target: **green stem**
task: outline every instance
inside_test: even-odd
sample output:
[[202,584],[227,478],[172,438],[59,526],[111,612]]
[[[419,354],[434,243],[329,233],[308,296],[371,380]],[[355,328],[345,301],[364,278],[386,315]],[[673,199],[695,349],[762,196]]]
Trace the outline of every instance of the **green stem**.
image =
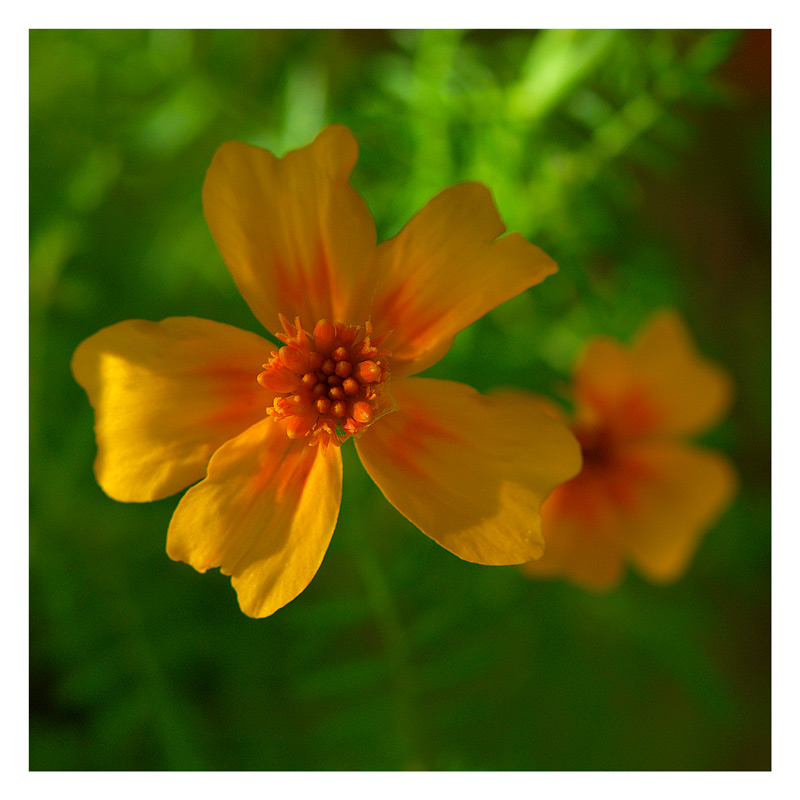
[[[385,571],[380,562],[373,543],[360,524],[342,526],[349,538],[352,552],[380,633],[393,682],[394,728],[397,734],[398,747],[405,769],[414,770],[424,769],[421,753],[418,723],[418,696],[409,642]],[[353,448],[346,448],[345,461],[355,461]],[[355,480],[356,465],[351,463],[347,471]],[[350,480],[351,486],[357,483],[363,487],[367,481]]]

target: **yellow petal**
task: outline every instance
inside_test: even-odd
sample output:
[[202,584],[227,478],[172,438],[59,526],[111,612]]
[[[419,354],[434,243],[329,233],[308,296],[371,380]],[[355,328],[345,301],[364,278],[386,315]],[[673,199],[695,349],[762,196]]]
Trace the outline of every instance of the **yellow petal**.
[[488,190],[480,183],[465,183],[447,189],[434,198],[392,239],[379,245],[376,267],[379,279],[372,308],[372,321],[377,331],[394,331],[386,346],[393,351],[393,374],[398,377],[417,373],[434,363],[447,352],[455,334],[501,303],[517,295],[557,271],[556,264],[542,251],[515,233],[499,238],[505,229]]
[[468,386],[447,381],[412,378],[392,382],[392,393],[399,409],[378,421],[355,444],[365,468],[392,504],[406,517],[436,542],[465,560],[486,564],[518,564],[538,557],[542,551],[539,505],[556,484],[573,476],[581,467],[579,446],[568,429],[541,411],[536,401],[521,393],[505,392],[484,397]]
[[645,576],[656,582],[674,581],[686,570],[703,534],[719,517],[732,501],[737,487],[736,474],[728,459],[717,453],[700,448],[666,443],[654,443],[637,447],[634,452],[654,466],[654,476],[641,487],[639,503],[636,509],[621,521],[621,531],[629,557]]
[[203,477],[209,458],[220,445],[262,418],[273,397],[258,385],[256,377],[274,345],[258,336],[224,324],[186,316],[156,322],[129,320],[107,327],[82,342],[74,353],[71,367],[76,380],[86,391],[95,412],[95,430],[98,448],[94,471],[99,484],[108,495],[117,500],[145,502],[169,496]]
[[725,371],[698,355],[685,324],[675,312],[664,312],[655,316],[641,332],[630,350],[609,338],[599,337],[590,342],[576,366],[575,383],[579,423],[591,425],[600,423],[626,438],[644,435],[686,435],[701,432],[720,419],[729,406],[732,394],[732,383]]
[[188,490],[178,505],[169,527],[167,549],[170,558],[188,563],[201,572],[218,565],[224,574],[230,575],[243,612],[252,617],[267,617],[302,592],[317,572],[332,536],[341,500],[342,482],[342,463],[339,449],[331,446],[324,455],[319,447],[309,447],[307,440],[292,440],[287,437],[284,425],[266,418],[221,447],[210,460],[207,478]]
[[266,150],[231,141],[219,148],[208,171],[203,189],[203,207],[209,227],[237,286],[255,315],[268,330],[278,330],[278,312],[293,320],[297,314],[307,327],[322,318],[346,322],[363,322],[352,317],[365,306],[365,297],[371,297],[374,280],[371,268],[376,239],[374,223],[363,200],[347,181],[358,156],[357,144],[349,130],[337,124],[324,129],[311,144],[279,159]]
[[732,382],[725,371],[700,355],[684,322],[676,312],[665,311],[653,317],[637,338],[631,352],[633,370],[649,388],[653,396],[657,398],[662,417],[659,427],[660,433],[680,435],[700,433],[714,424],[727,412],[732,398]]

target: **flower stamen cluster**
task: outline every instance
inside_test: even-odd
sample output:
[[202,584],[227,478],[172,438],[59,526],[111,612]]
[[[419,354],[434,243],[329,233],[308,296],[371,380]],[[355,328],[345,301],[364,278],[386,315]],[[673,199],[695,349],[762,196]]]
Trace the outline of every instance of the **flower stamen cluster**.
[[377,419],[393,409],[393,403],[386,389],[390,373],[388,363],[390,351],[380,348],[390,333],[373,336],[372,324],[368,320],[364,327],[332,322],[324,319],[317,321],[312,335],[304,330],[298,317],[291,324],[281,313],[280,320],[285,332],[275,334],[285,345],[273,353],[256,380],[263,387],[278,394],[266,412],[276,421],[287,420],[286,431],[290,438],[310,437],[309,445],[322,445],[323,452],[331,442],[338,446],[352,436],[358,437]]

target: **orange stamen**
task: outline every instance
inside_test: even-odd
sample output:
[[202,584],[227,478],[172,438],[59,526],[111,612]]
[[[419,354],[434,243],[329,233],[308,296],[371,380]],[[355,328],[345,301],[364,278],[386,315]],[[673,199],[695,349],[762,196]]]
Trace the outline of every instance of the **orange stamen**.
[[381,374],[381,369],[373,360],[366,360],[357,364],[354,371],[354,376],[361,384],[377,382],[380,378]]
[[269,390],[281,393],[291,392],[298,388],[300,382],[296,374],[284,369],[279,369],[275,370],[268,370],[260,373],[257,379],[260,385]]
[[388,389],[390,351],[379,348],[386,337],[385,333],[374,337],[370,321],[362,327],[322,319],[315,324],[313,335],[304,330],[298,317],[293,324],[280,314],[283,333],[275,334],[285,345],[273,352],[257,378],[259,385],[277,394],[266,413],[276,421],[286,421],[286,433],[291,439],[309,437],[309,444],[318,444],[325,450],[329,444],[339,445],[352,436],[359,436],[369,425],[394,408]]
[[326,414],[329,410],[331,406],[331,400],[327,397],[320,397],[315,401],[315,406],[320,414]]
[[308,363],[308,356],[296,347],[285,346],[280,348],[279,354],[282,362],[287,369],[295,373],[305,373]]
[[352,372],[353,366],[350,361],[343,360],[339,360],[336,365],[335,372],[339,377],[344,378],[348,378]]
[[321,320],[316,323],[314,330],[314,336],[317,352],[325,355],[329,354],[333,345],[336,335],[336,328],[329,320]]
[[305,416],[293,416],[289,421],[287,425],[287,435],[291,438],[300,438],[307,435],[311,430],[314,424],[314,420],[312,418]]
[[372,419],[373,414],[371,405],[365,401],[358,401],[353,406],[353,416],[354,420],[360,423],[365,424],[369,423]]

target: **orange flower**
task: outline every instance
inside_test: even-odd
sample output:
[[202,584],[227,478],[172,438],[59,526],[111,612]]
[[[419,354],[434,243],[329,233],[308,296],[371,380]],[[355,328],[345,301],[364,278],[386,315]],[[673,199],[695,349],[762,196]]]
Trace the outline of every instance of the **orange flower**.
[[731,503],[736,487],[736,475],[727,457],[684,442],[685,437],[705,431],[723,416],[730,403],[733,388],[726,373],[697,354],[689,332],[676,312],[662,312],[651,319],[629,350],[608,338],[591,340],[576,367],[574,377],[575,414],[572,428],[582,446],[584,465],[579,475],[555,490],[542,507],[545,556],[522,567],[531,576],[563,575],[578,584],[597,589],[611,588],[622,579],[624,562],[631,562],[646,577],[655,582],[671,582],[685,571],[702,534]]
[[374,223],[364,202],[348,182],[357,157],[357,144],[346,127],[330,126],[312,144],[278,159],[267,151],[232,141],[219,148],[202,188],[205,215],[216,242],[241,293],[264,326],[282,325],[280,350],[258,335],[199,318],[172,318],[156,323],[132,319],[103,329],[77,347],[71,367],[95,409],[98,450],[94,473],[108,496],[123,501],[148,501],[166,497],[200,480],[181,498],[169,527],[166,552],[202,571],[218,566],[231,577],[243,612],[256,618],[269,615],[300,594],[317,571],[333,533],[341,499],[342,469],[340,445],[352,436],[364,466],[392,504],[427,535],[463,559],[484,564],[519,564],[541,555],[540,506],[547,493],[580,469],[580,452],[572,434],[518,392],[484,396],[460,383],[411,377],[445,356],[456,333],[496,306],[557,271],[552,259],[515,233],[498,238],[505,230],[486,188],[476,183],[457,185],[436,196],[392,239],[377,246]]

